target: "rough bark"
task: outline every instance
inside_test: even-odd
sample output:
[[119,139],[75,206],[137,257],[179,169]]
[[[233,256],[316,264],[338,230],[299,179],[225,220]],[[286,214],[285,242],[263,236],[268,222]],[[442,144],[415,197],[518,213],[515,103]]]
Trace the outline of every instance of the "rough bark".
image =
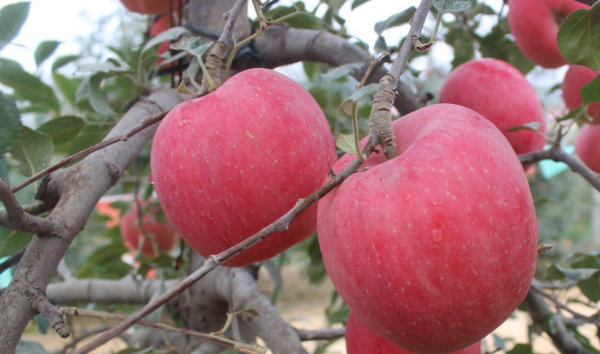
[[[103,194],[116,183],[120,176],[133,161],[138,153],[153,134],[154,129],[150,128],[133,137],[129,141],[113,145],[89,156],[79,163],[67,169],[58,171],[52,175],[45,192],[40,194],[42,198],[61,198],[49,217],[60,225],[61,229],[51,237],[42,237],[34,236],[15,272],[13,280],[0,299],[0,354],[12,354],[27,324],[36,313],[33,306],[38,292],[44,293],[49,282],[73,239],[83,228],[96,203]],[[121,120],[110,133],[108,137],[123,133],[138,123],[144,118],[171,108],[182,100],[174,91],[159,90],[136,104]]]

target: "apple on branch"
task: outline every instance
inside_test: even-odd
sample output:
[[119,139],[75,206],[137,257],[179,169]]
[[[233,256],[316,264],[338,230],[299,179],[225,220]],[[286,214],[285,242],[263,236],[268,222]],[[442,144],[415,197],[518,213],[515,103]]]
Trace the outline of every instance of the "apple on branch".
[[[382,337],[407,350],[422,354],[441,354],[467,347],[480,340],[504,322],[524,299],[534,275],[538,244],[537,221],[531,194],[521,163],[507,140],[495,126],[475,111],[457,105],[439,104],[420,109],[393,122],[399,156],[390,160],[374,153],[363,165],[369,169],[350,176],[345,182],[321,200],[318,207],[318,235],[325,265],[334,285],[344,300],[360,320]],[[356,157],[347,153],[332,168],[337,174]]]
[[541,103],[535,90],[521,72],[508,63],[497,59],[486,58],[467,62],[459,66],[451,72],[444,83],[439,96],[439,103],[448,103],[460,105],[471,109],[479,113],[494,124],[508,140],[517,154],[523,154],[540,150],[544,147],[546,139],[536,132],[528,129],[523,129],[516,131],[508,131],[508,129],[532,123],[538,123],[540,133],[546,133],[546,124],[543,114]]
[[[347,354],[415,354],[391,343],[374,332],[359,320],[357,316],[350,312],[347,321],[345,334]],[[477,342],[470,346],[451,353],[452,354],[481,354],[481,342]]]
[[516,44],[526,57],[534,63],[545,68],[557,68],[568,63],[560,53],[557,44],[557,36],[559,28],[564,19],[571,13],[576,10],[590,7],[575,0],[509,0],[508,24],[515,39]]
[[[584,66],[576,65],[570,65],[568,70],[561,85],[562,93],[566,106],[570,109],[572,109],[583,104],[584,102],[580,93],[581,88],[587,84],[598,76],[598,72]],[[589,105],[587,111],[591,119],[588,123],[593,124],[600,124],[600,102],[596,102]]]
[[[205,257],[220,253],[244,240],[284,215],[301,199],[319,188],[337,157],[330,128],[324,115],[317,103],[303,87],[280,73],[264,69],[250,69],[237,74],[211,94],[182,103],[173,109],[161,122],[154,137],[151,152],[152,179],[159,199],[169,221],[192,248]],[[287,231],[277,233],[228,261],[226,266],[243,266],[272,257],[313,235],[316,230],[316,205],[291,222]]]

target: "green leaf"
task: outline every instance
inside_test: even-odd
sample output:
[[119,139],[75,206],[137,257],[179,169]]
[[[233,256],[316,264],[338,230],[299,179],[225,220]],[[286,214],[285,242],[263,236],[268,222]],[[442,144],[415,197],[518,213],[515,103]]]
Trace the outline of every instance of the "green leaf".
[[171,49],[176,50],[180,50],[186,52],[199,60],[202,60],[202,55],[212,46],[212,42],[208,43],[204,43],[200,37],[195,37],[191,38],[185,38],[178,42],[171,45]]
[[66,101],[73,107],[77,104],[76,98],[77,88],[82,84],[83,79],[79,78],[69,78],[61,74],[54,72],[52,75],[53,82]]
[[579,281],[577,285],[583,294],[591,301],[596,302],[600,301],[600,280],[597,273],[595,275],[586,279]]
[[484,58],[485,57],[490,57],[506,61],[515,67],[525,75],[536,66],[526,58],[508,35],[510,32],[507,21],[503,21],[500,25],[494,26],[490,32],[485,37],[474,36],[480,43],[480,50]]
[[558,47],[561,54],[570,64],[583,65],[594,70],[600,70],[600,2],[596,2],[590,9],[582,9],[574,11],[564,20],[559,29],[557,37]]
[[475,49],[473,45],[473,41],[471,36],[468,31],[460,27],[453,23],[452,26],[449,26],[448,31],[445,37],[446,43],[453,47],[454,53],[454,58],[452,62],[452,67],[455,68],[461,64],[462,64],[473,59],[475,55]]
[[21,127],[20,114],[15,102],[11,98],[0,92],[0,127],[2,127],[0,130],[0,156],[2,156],[11,149],[15,142],[19,139],[21,131]]
[[155,36],[146,43],[142,49],[142,53],[144,53],[155,46],[160,44],[165,41],[177,40],[183,35],[190,32],[184,27],[173,27]]
[[15,37],[19,32],[28,15],[30,6],[30,2],[20,2],[18,3],[10,4],[0,9],[0,50]]
[[359,63],[351,63],[339,66],[331,69],[321,76],[322,79],[329,82],[348,75],[364,66],[364,63],[357,62]]
[[374,47],[374,51],[377,53],[384,53],[389,52],[389,49],[386,42],[384,37],[383,36],[379,36],[375,43]]
[[354,103],[361,99],[361,98],[369,96],[375,93],[382,88],[382,84],[372,84],[365,86],[358,90],[353,93],[340,107],[339,111],[341,115],[348,116],[352,116],[353,112],[353,107]]
[[532,345],[530,344],[524,344],[518,343],[520,344],[517,344],[509,351],[505,354],[533,354]]
[[587,112],[586,107],[585,105],[581,105],[571,109],[570,110],[567,114],[562,117],[557,118],[557,122],[559,122],[570,119],[581,118],[577,120],[583,122],[584,122],[587,117]]
[[464,11],[468,9],[474,5],[475,0],[433,0],[433,4],[437,10],[443,13]]
[[371,0],[354,0],[352,4],[351,5],[351,10],[353,10],[357,7]]
[[329,105],[329,91],[326,86],[313,86],[308,90],[315,100],[318,103],[322,110],[328,109]]
[[565,275],[555,263],[552,263],[546,270],[546,274],[545,278],[549,280],[561,280],[565,278],[566,277]]
[[[319,19],[314,17],[306,12],[306,8],[303,2],[295,2],[296,7],[304,13],[286,19],[285,22],[289,24],[290,26],[295,28],[310,29],[323,29],[325,26]],[[299,11],[295,7],[291,6],[279,6],[275,8],[266,12],[265,16],[274,18],[272,20],[277,20],[287,15],[294,13]]]
[[36,64],[38,67],[49,57],[54,53],[56,49],[60,44],[62,42],[56,41],[44,41],[37,46],[34,56]]
[[52,67],[52,72],[56,71],[65,65],[76,60],[80,58],[80,56],[78,55],[69,55],[65,56],[62,56],[56,59],[53,64]]
[[30,241],[33,235],[28,233],[17,231],[11,230],[1,227],[0,228],[0,258],[11,255],[17,252],[27,245]]
[[55,118],[44,123],[38,127],[37,131],[50,135],[54,145],[59,145],[67,142],[73,139],[82,131],[86,124],[83,119],[75,116],[65,116],[61,117]]
[[15,354],[46,354],[46,352],[44,348],[41,344],[37,342],[24,340],[20,340],[15,350]]
[[600,101],[600,74],[597,77],[587,84],[580,89],[580,93],[583,99],[585,105],[592,103]]
[[5,85],[14,89],[14,95],[18,98],[29,101],[33,103],[40,104],[55,112],[60,112],[60,104],[51,87],[42,82],[39,78],[26,72],[17,62],[4,58],[0,58],[0,83]]
[[101,90],[100,85],[105,75],[104,73],[100,72],[91,76],[87,76],[82,82],[76,92],[76,102],[80,102],[86,97],[94,110],[98,113],[105,116],[112,117],[116,116],[116,114],[111,107],[105,93]]
[[13,147],[10,152],[13,156],[13,157],[19,161],[18,170],[23,176],[28,177],[48,167],[51,161],[54,149],[51,138],[49,135],[39,132],[37,132],[23,125],[20,138]]
[[354,134],[350,134],[346,135],[347,134],[338,133],[336,139],[336,146],[343,151],[347,153],[356,155],[357,151],[355,141]]
[[50,325],[47,319],[46,319],[41,315],[38,315],[34,316],[35,323],[36,321],[37,323],[38,331],[43,334],[46,334],[48,329],[50,328]]
[[539,131],[539,129],[541,125],[541,123],[537,122],[530,122],[532,123],[523,124],[525,125],[513,127],[506,130],[508,132],[512,132],[522,130],[528,130]]
[[413,16],[416,11],[416,7],[412,6],[401,12],[391,16],[384,21],[377,22],[374,27],[375,32],[379,35],[384,31],[389,28],[399,26],[408,23]]

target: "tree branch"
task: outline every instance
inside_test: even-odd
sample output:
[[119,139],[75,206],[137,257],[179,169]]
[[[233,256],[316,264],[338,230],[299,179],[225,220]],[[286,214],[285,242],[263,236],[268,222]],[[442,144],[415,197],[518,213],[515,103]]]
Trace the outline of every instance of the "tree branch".
[[4,262],[0,263],[0,274],[1,274],[8,269],[15,265],[19,263],[22,258],[23,254],[25,253],[26,247],[25,247],[11,256],[7,259]]
[[557,349],[564,354],[592,354],[581,345],[573,336],[569,334],[562,320],[561,316],[554,315],[549,306],[541,295],[530,289],[526,296],[525,301],[533,321],[539,325],[548,335],[552,340]]
[[532,290],[553,302],[558,309],[562,309],[571,314],[575,318],[583,320],[589,323],[593,323],[597,326],[600,326],[600,321],[592,317],[585,316],[578,313],[574,311],[570,308],[561,302],[553,295],[546,292],[540,287],[540,283],[534,279],[531,285],[531,290]]
[[578,173],[592,185],[596,189],[600,192],[600,175],[594,172],[587,167],[576,155],[567,153],[559,147],[555,148],[554,147],[549,149],[534,152],[526,154],[519,155],[519,158],[522,164],[525,165],[548,159],[558,162],[563,162],[569,166],[573,171]]
[[[75,236],[81,231],[99,198],[116,183],[123,172],[132,163],[139,152],[150,138],[153,132],[152,128],[143,131],[130,138],[127,142],[112,145],[93,154],[67,169],[56,171],[47,179],[44,191],[38,191],[42,200],[57,198],[58,202],[48,218],[65,227],[56,232],[56,237],[41,237],[34,235],[14,275],[14,279],[6,289],[0,298],[0,354],[13,354],[16,346],[26,326],[36,313],[33,305],[36,299],[30,289],[46,289],[57,267]],[[145,100],[140,101],[124,115],[105,140],[124,134],[140,123],[144,118],[158,114],[165,109],[169,109],[183,100],[172,90],[159,90],[154,92]]]
[[299,336],[302,341],[317,340],[329,340],[339,338],[345,336],[345,326],[340,328],[331,328],[316,330],[307,330],[295,329]]
[[33,305],[34,309],[38,311],[49,323],[52,328],[58,333],[61,338],[66,338],[70,336],[70,332],[65,323],[63,319],[56,311],[54,307],[43,294],[40,294],[36,300]]
[[0,214],[0,226],[10,229],[43,235],[49,235],[60,229],[59,224],[48,218],[42,218],[31,215],[25,212],[15,196],[4,179],[0,179],[0,200],[4,205],[6,209],[6,213]]

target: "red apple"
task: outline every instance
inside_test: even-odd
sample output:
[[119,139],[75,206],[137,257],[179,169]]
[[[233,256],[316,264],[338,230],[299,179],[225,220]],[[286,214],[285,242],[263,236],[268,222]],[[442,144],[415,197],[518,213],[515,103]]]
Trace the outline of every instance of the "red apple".
[[568,63],[561,55],[558,49],[557,42],[557,36],[560,25],[565,18],[573,11],[584,8],[590,7],[574,0],[509,0],[508,24],[513,35],[517,46],[529,60],[536,64],[546,68],[556,68]]
[[[347,350],[347,354],[414,354],[397,346],[386,340],[374,332],[361,322],[353,312],[350,312],[347,320],[345,336]],[[481,342],[478,341],[470,346],[451,353],[453,354],[481,354]]]
[[110,206],[111,202],[109,201],[101,201],[96,204],[96,208],[98,212],[98,214],[106,216],[110,219],[105,222],[106,229],[110,229],[120,224],[120,213],[119,209],[114,208]]
[[[154,22],[150,29],[150,36],[155,36],[171,28],[171,17],[167,15],[162,16]],[[169,50],[170,41],[163,41],[159,46],[157,51],[157,55],[159,56]],[[160,57],[156,60],[155,65],[157,66],[166,59]]]
[[[157,15],[167,13],[172,9],[177,9],[179,6],[179,0],[121,0],[122,4],[130,11],[142,14]],[[183,3],[184,1],[180,1]],[[171,5],[169,4],[171,1]]]
[[142,203],[142,209],[148,208],[148,212],[144,212],[140,226],[139,220],[137,204],[133,202],[131,210],[124,214],[121,221],[120,231],[126,246],[136,252],[139,246],[140,238],[144,238],[144,243],[142,247],[141,253],[145,256],[152,258],[157,257],[159,252],[163,253],[168,252],[176,245],[178,239],[177,235],[173,229],[168,223],[158,220],[157,215],[159,210],[156,206],[148,205],[148,203]]
[[[301,199],[319,188],[336,158],[332,135],[326,119],[318,105],[307,91],[294,81],[275,71],[263,69],[251,69],[240,73],[228,80],[215,92],[203,97],[187,101],[174,108],[161,122],[154,137],[151,153],[152,178],[159,199],[170,222],[191,247],[205,257],[219,253],[244,240],[284,215]],[[226,266],[242,266],[270,258],[312,235],[316,230],[316,207],[312,207],[292,222],[287,231],[277,233],[227,262]]]
[[[580,89],[588,83],[598,76],[598,72],[584,66],[574,65],[570,65],[561,86],[564,100],[567,107],[571,109],[583,104],[583,100],[580,94]],[[600,124],[600,102],[589,104],[587,112],[592,119],[589,123],[596,124]]]
[[511,128],[533,122],[541,123],[539,130],[544,133],[546,132],[546,125],[541,104],[536,91],[522,74],[510,64],[500,60],[488,58],[470,61],[461,65],[452,71],[444,83],[439,96],[439,103],[450,103],[460,105],[471,109],[481,114],[495,125],[505,136],[517,154],[522,154],[540,150],[544,147],[545,138],[534,131],[524,129],[512,132],[506,131]]
[[600,125],[592,125],[584,124],[578,134],[575,144],[575,151],[579,158],[593,171],[600,174]]
[[[382,337],[407,350],[422,354],[448,353],[466,347],[480,340],[505,321],[524,299],[534,275],[538,243],[537,222],[530,189],[520,161],[507,141],[495,126],[475,111],[457,105],[439,104],[420,109],[393,122],[399,156],[388,161],[380,154],[374,154],[364,163],[369,169],[354,174],[318,203],[318,235],[326,269],[340,295],[360,320]],[[356,157],[346,154],[332,168],[337,174]]]

